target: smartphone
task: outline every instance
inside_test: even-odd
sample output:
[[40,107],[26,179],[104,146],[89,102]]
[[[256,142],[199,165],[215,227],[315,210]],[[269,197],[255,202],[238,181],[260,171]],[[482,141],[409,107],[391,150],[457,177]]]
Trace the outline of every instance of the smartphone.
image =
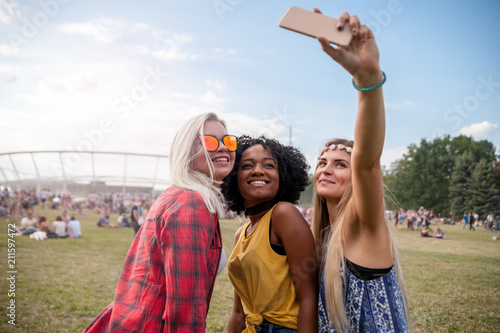
[[322,14],[296,7],[292,6],[287,11],[281,19],[278,24],[279,27],[312,37],[317,38],[322,36],[327,38],[332,43],[341,46],[347,46],[350,42],[352,35],[351,29],[348,22],[341,31],[337,29],[337,19],[332,17],[326,16]]

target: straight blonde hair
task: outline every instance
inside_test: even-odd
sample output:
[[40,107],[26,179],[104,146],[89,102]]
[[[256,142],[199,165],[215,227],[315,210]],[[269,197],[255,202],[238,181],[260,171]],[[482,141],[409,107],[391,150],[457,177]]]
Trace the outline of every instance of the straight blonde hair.
[[[348,185],[337,206],[337,216],[333,224],[331,223],[325,199],[321,198],[314,188],[313,199],[313,213],[311,222],[313,234],[315,241],[318,258],[318,264],[320,268],[320,276],[324,273],[325,281],[325,295],[326,305],[329,317],[337,332],[344,332],[350,330],[350,324],[345,311],[345,291],[342,287],[346,285],[345,276],[345,266],[344,251],[345,241],[344,237],[346,225],[345,212],[352,198],[352,184],[350,180]],[[385,220],[390,236],[391,246],[391,252],[393,259],[393,263],[398,279],[399,284],[401,288],[406,316],[408,319],[407,303],[402,272],[395,242],[387,220]],[[333,139],[326,143],[325,147],[329,147],[332,144],[344,144],[344,146],[353,147],[353,142],[342,139]]]
[[[217,117],[215,113],[205,113],[194,117],[183,124],[174,137],[171,148],[169,161],[170,169],[170,178],[175,185],[189,189],[197,192],[201,195],[204,202],[211,213],[217,212],[221,217],[225,210],[225,202],[219,188],[220,182],[215,179],[215,169],[208,153],[204,148],[196,153],[196,141],[199,135],[204,135],[204,126],[207,121],[216,121],[222,124],[226,128],[225,122]],[[210,174],[208,175],[194,168],[193,162],[200,153],[204,153]]]

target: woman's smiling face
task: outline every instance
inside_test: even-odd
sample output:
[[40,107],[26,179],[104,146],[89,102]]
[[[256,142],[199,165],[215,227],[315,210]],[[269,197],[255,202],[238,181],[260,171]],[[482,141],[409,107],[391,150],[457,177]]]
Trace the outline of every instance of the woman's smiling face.
[[271,200],[277,195],[279,188],[279,178],[278,163],[270,151],[258,143],[246,149],[242,154],[238,169],[238,187],[244,201],[246,207],[252,207],[260,203]]
[[[228,151],[223,142],[219,141],[219,147],[214,152],[208,152],[208,154],[214,167],[215,174],[213,179],[220,181],[229,174],[233,167],[235,159],[235,151]],[[202,144],[198,140],[195,144],[196,154],[197,154],[193,162],[193,168],[202,172],[209,176],[210,176],[210,169],[204,153]],[[203,131],[205,135],[211,135],[221,140],[224,135],[227,135],[227,130],[219,121],[207,120],[204,125]]]
[[344,150],[337,149],[333,150],[328,150],[321,155],[318,161],[314,176],[316,193],[327,200],[331,199],[334,200],[339,201],[346,190],[351,178],[351,155]]

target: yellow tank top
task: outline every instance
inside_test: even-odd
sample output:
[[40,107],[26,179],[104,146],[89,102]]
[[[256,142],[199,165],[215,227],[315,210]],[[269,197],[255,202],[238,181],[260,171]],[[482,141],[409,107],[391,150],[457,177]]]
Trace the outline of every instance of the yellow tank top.
[[228,270],[230,279],[242,302],[242,306],[246,317],[246,328],[243,332],[255,332],[255,325],[261,324],[264,319],[276,324],[297,330],[297,318],[299,310],[299,305],[296,298],[295,289],[289,271],[287,256],[277,254],[271,247],[269,236],[270,220],[274,207],[261,218],[256,227],[250,235],[245,236],[249,223],[245,224],[229,259]]

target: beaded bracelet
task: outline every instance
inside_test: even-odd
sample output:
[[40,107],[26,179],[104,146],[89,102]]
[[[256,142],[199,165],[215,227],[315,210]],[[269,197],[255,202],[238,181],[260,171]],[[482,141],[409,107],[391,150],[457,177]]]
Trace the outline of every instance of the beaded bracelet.
[[366,91],[370,91],[375,89],[383,85],[386,81],[386,75],[384,71],[382,71],[382,81],[379,83],[373,86],[365,88],[358,87],[355,83],[354,78],[352,81],[353,86],[356,90],[365,92]]

